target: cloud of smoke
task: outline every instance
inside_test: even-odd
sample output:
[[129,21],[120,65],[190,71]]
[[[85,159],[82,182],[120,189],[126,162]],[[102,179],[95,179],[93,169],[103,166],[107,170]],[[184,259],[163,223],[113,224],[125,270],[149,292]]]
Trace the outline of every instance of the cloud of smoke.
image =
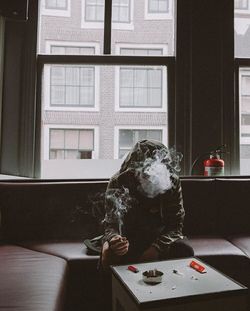
[[124,216],[132,206],[134,201],[134,199],[130,196],[128,188],[123,187],[120,189],[109,189],[106,194],[106,204],[113,207],[106,213],[105,219],[104,220],[109,223],[115,222],[115,224],[118,220],[119,230],[119,234],[122,235],[122,230],[123,220]]
[[148,197],[153,198],[160,194],[164,193],[168,190],[174,187],[174,182],[176,178],[176,173],[180,171],[180,162],[182,158],[182,154],[176,152],[174,148],[168,149],[155,150],[152,157],[147,158],[141,165],[138,169],[138,177],[140,184],[138,187],[138,190]]

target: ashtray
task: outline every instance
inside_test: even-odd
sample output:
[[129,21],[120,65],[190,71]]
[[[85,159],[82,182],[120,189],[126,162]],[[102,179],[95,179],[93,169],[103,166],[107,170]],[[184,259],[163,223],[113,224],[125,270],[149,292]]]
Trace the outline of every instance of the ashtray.
[[162,277],[164,273],[156,269],[152,270],[145,271],[141,274],[143,274],[143,280],[145,283],[153,285],[153,284],[157,284],[162,282]]

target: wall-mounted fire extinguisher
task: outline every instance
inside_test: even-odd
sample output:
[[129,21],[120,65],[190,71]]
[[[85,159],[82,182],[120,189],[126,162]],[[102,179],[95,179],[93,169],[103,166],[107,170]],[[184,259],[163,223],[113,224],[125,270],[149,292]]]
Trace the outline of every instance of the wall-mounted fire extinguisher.
[[224,172],[225,164],[223,159],[221,159],[221,153],[225,153],[224,148],[227,146],[223,145],[210,152],[207,152],[197,157],[193,163],[191,169],[191,174],[192,176],[194,167],[199,160],[204,157],[208,155],[209,155],[209,159],[205,159],[203,162],[204,168],[204,176],[223,176]]
[[220,154],[218,153],[212,153],[214,154],[210,154],[210,158],[203,161],[204,167],[204,176],[224,176],[224,161],[220,158]]

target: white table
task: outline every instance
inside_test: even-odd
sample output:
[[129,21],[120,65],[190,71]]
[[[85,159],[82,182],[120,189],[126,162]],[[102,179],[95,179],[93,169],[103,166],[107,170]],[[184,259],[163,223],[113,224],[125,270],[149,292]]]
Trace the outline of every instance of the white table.
[[[112,279],[113,311],[136,311],[140,310],[155,311],[212,311],[231,311],[235,310],[240,311],[247,310],[247,288],[206,264],[195,258],[186,258],[184,259],[170,260],[147,263],[134,264],[139,270],[138,274],[128,270],[128,265],[116,266],[111,267],[112,271]],[[149,270],[153,270],[156,268],[164,273],[162,282],[156,285],[149,285],[144,282],[142,278],[142,272]],[[206,267],[206,273],[202,274],[191,268],[189,265],[192,259]],[[173,270],[176,270],[182,274],[174,274]]]

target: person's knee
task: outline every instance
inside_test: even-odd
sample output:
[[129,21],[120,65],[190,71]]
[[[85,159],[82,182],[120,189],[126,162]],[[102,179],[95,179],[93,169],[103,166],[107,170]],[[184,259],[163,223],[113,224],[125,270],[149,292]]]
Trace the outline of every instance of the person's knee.
[[194,255],[194,251],[192,247],[185,241],[181,240],[179,240],[174,243],[173,244],[170,249],[170,257],[173,258],[178,258],[193,257]]

